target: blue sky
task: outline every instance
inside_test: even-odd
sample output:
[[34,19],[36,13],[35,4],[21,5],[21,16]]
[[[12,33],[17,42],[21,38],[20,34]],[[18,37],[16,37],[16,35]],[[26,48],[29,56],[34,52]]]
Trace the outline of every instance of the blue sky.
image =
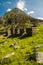
[[3,16],[6,12],[10,11],[14,8],[17,7],[22,10],[24,11],[29,15],[34,16],[32,17],[43,19],[43,0],[0,0],[0,16]]

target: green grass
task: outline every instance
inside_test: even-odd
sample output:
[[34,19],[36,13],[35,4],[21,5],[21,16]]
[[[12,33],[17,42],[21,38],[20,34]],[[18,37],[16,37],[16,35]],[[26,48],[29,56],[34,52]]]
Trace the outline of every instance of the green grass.
[[[31,37],[27,37],[23,39],[19,39],[19,37],[15,38],[8,38],[5,42],[0,44],[0,60],[5,56],[8,54],[10,54],[12,52],[16,53],[15,54],[15,55],[11,57],[6,60],[6,64],[4,63],[0,64],[1,65],[39,65],[38,63],[32,60],[30,62],[29,59],[30,55],[33,53],[34,49],[34,47],[40,44],[42,44],[43,45],[43,26],[38,26],[37,29],[37,34],[36,34]],[[10,47],[11,44],[16,44],[16,46],[20,46],[19,47],[18,49],[14,49],[14,47]],[[43,46],[42,47],[38,49],[38,51],[43,52]],[[4,37],[3,35],[2,38],[0,36],[0,42],[2,42],[2,40]],[[43,64],[39,64],[41,65]],[[17,44],[16,43],[17,41]]]

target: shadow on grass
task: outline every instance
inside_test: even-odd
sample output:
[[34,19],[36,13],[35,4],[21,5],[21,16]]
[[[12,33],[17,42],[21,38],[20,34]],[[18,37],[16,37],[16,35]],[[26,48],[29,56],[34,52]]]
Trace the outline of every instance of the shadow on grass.
[[1,41],[3,42],[0,42],[0,44],[2,44],[9,38],[13,38],[24,39],[28,37],[31,37],[33,35],[29,35],[23,34],[25,35],[12,35],[6,36],[6,38]]
[[25,35],[22,35],[18,38],[20,39],[24,39],[28,37],[31,37],[31,35],[29,35],[23,34]]
[[24,39],[28,37],[29,37],[33,36],[29,34],[20,35],[16,34],[18,35],[11,35],[11,36],[7,38],[11,38],[10,37],[13,38]]

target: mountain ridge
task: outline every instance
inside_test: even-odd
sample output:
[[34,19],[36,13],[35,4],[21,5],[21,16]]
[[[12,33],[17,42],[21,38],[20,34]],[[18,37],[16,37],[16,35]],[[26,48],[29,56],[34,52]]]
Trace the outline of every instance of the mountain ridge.
[[22,24],[24,20],[24,23],[28,21],[28,23],[32,24],[34,27],[34,23],[35,25],[39,25],[37,24],[43,22],[43,20],[38,19],[34,18],[33,17],[28,15],[23,11],[17,8],[15,8],[13,9],[9,12],[5,13],[5,15],[1,17],[1,21],[3,22],[7,22],[9,24],[13,23],[12,22],[12,21],[16,23],[19,23],[17,22],[21,23],[22,20]]

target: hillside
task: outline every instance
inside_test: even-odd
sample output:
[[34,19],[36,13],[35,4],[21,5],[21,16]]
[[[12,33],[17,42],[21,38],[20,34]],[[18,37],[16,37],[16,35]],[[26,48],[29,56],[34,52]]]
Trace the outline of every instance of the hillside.
[[[20,38],[22,37],[17,37],[15,38],[11,37],[6,40],[2,43],[1,43],[4,38],[7,38],[5,36],[1,35],[0,36],[0,61],[2,61],[0,64],[1,65],[6,65],[4,64],[9,65],[7,64],[11,65],[15,65],[13,64],[17,65],[21,64],[19,65],[35,65],[33,64],[38,65],[39,65],[36,61],[32,60],[31,56],[34,52],[34,47],[41,44],[43,45],[43,34],[42,36],[43,32],[43,26],[38,26],[37,29],[39,29],[37,33],[38,34],[36,34],[31,37],[24,37]],[[2,60],[4,61],[1,60],[9,54],[12,54],[10,53],[14,53],[14,55],[10,56],[6,59]],[[41,52],[43,52],[43,47],[40,49],[38,50]],[[40,65],[42,65],[41,63]]]
[[[42,63],[37,63],[36,56],[34,55],[33,57],[34,52],[43,52],[43,20],[36,19],[30,16],[29,16],[25,13],[19,9],[17,8],[16,8],[12,10],[11,11],[6,13],[5,15],[1,17],[0,22],[1,20],[2,24],[0,24],[0,65],[43,65]],[[32,26],[36,28],[36,32],[38,33],[32,35],[32,36],[29,37],[28,35],[28,37],[24,36],[18,36],[20,37],[16,36],[18,37],[12,37],[14,36],[8,37],[4,35],[6,34],[3,34],[7,26],[7,29],[13,26],[12,25],[13,23],[15,27],[16,26],[17,28],[17,23],[20,28],[21,24],[24,28],[24,26],[30,28],[28,27],[32,27]],[[41,47],[36,50],[35,51],[35,47],[39,46],[37,45],[42,45],[42,47]]]
[[[25,24],[26,22],[28,26],[28,23],[33,26],[35,25],[36,26],[39,24],[37,23],[43,22],[43,20],[36,19],[30,16],[29,16],[24,12],[17,8],[12,9],[9,13],[8,11],[4,16],[3,15],[1,19],[2,21],[8,23],[6,24],[11,24],[12,22],[15,23],[15,26],[18,22],[20,26],[20,24],[24,25],[23,24],[27,25]],[[4,24],[5,24],[5,23],[4,22]]]
[[0,23],[1,21],[1,16],[0,18]]

